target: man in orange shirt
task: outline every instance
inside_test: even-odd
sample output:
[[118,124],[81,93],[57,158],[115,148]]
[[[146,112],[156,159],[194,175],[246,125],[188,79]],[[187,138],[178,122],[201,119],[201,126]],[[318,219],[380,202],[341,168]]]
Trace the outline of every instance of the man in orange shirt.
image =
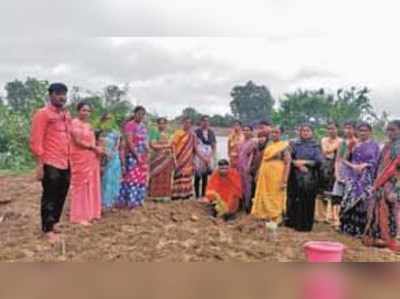
[[68,112],[64,109],[67,99],[66,95],[68,90],[66,85],[62,83],[52,83],[49,88],[49,104],[36,112],[33,118],[32,123],[30,144],[31,150],[37,160],[37,166],[36,175],[38,180],[42,182],[43,191],[41,201],[41,214],[42,230],[50,242],[53,243],[59,240],[59,229],[56,225],[59,223],[66,197],[68,192],[70,180],[70,126],[71,118]]

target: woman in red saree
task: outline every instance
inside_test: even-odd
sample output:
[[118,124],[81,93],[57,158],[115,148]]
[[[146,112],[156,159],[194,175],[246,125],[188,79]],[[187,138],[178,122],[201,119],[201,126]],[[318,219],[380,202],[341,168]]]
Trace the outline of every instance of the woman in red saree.
[[164,118],[159,118],[157,121],[157,131],[150,132],[150,147],[152,150],[150,162],[150,173],[149,196],[154,199],[170,199],[172,191],[172,175],[174,170],[175,164],[172,148],[167,130],[168,121]]
[[368,209],[368,220],[364,235],[363,241],[365,245],[370,246],[387,247],[392,250],[399,252],[400,248],[396,241],[397,231],[397,208],[400,197],[400,145],[400,120],[390,122],[387,128],[387,134],[389,141],[383,148],[380,159],[377,176],[374,183]]

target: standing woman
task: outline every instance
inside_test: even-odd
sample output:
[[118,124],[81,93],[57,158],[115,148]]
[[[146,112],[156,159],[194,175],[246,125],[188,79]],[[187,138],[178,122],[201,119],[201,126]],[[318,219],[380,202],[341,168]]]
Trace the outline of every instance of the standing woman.
[[282,129],[278,127],[273,127],[271,133],[272,142],[265,149],[259,172],[255,196],[251,214],[256,218],[269,221],[277,225],[281,223],[284,210],[287,184],[290,168],[291,158],[289,150],[289,143],[281,140]]
[[356,127],[355,123],[351,122],[347,122],[344,126],[344,140],[342,141],[336,156],[335,167],[335,176],[336,180],[333,188],[331,196],[332,210],[334,221],[334,227],[339,229],[340,225],[339,215],[341,202],[343,198],[344,194],[345,187],[345,183],[348,179],[350,174],[350,169],[346,163],[352,161],[352,154],[354,149],[358,142],[356,135]]
[[[187,199],[193,197],[193,186],[194,164],[194,157],[197,151],[197,140],[195,135],[192,131],[192,122],[190,118],[186,117],[182,119],[182,129],[177,130],[173,136],[172,145],[176,163],[172,189],[172,200]],[[202,154],[197,153],[200,158]],[[207,160],[203,158],[205,163]]]
[[80,102],[77,107],[78,113],[78,117],[72,121],[71,134],[72,138],[71,151],[71,185],[70,222],[87,226],[91,224],[90,222],[101,217],[101,197],[100,174],[100,157],[103,153],[103,149],[96,146],[95,134],[89,122],[89,118],[91,113],[91,107],[89,103],[85,102]]
[[331,219],[335,222],[337,220],[331,211],[329,205],[329,200],[334,187],[335,179],[335,168],[336,156],[342,140],[338,135],[338,130],[336,122],[330,122],[327,126],[328,135],[321,140],[321,145],[322,151],[324,158],[321,169],[321,195],[317,198],[316,207],[316,215],[317,221],[325,221],[326,223],[330,223]]
[[[216,140],[215,133],[209,127],[209,120],[208,116],[202,116],[199,128],[195,130],[195,134],[197,138],[197,146],[196,150],[200,155],[196,154],[194,158],[195,168],[195,182],[194,180],[196,198],[200,198],[204,197],[206,192],[208,180],[209,175],[211,175],[213,170],[212,165],[216,152]],[[206,158],[206,161],[203,159]]]
[[243,194],[242,198],[243,200],[243,207],[246,212],[251,213],[252,188],[253,184],[253,177],[251,173],[251,165],[256,150],[257,144],[257,140],[254,139],[253,129],[249,124],[243,127],[244,142],[239,146],[239,154],[238,159],[237,168],[241,177],[242,190]]
[[114,207],[118,198],[122,171],[121,166],[121,162],[119,154],[121,135],[116,128],[113,118],[109,113],[104,113],[101,118],[98,126],[100,143],[103,145],[105,152],[102,163],[102,205],[103,209],[110,209]]
[[158,199],[170,199],[172,190],[172,177],[175,165],[174,157],[170,140],[167,130],[168,122],[166,118],[159,118],[157,121],[157,130],[150,133],[150,148],[152,149],[150,165],[150,172],[149,195],[151,198]]
[[359,138],[358,143],[353,150],[350,162],[344,162],[348,167],[348,177],[345,183],[345,190],[341,205],[340,218],[340,228],[342,232],[359,238],[363,235],[367,221],[367,217],[368,199],[370,194],[376,171],[379,157],[379,145],[371,139],[372,133],[372,128],[368,123],[363,123],[357,126],[357,134]]
[[363,241],[366,246],[376,246],[387,247],[394,251],[399,251],[400,249],[396,241],[396,237],[398,229],[396,221],[396,215],[398,210],[400,189],[399,184],[400,170],[400,119],[389,123],[387,130],[387,135],[389,140],[385,145],[380,156],[378,167],[377,176],[373,186],[373,193],[369,201],[368,212],[368,220]]
[[292,156],[292,164],[289,181],[288,190],[287,213],[287,225],[298,231],[308,232],[312,230],[314,222],[315,200],[318,193],[320,180],[320,168],[323,158],[319,144],[314,139],[312,126],[308,124],[303,124],[299,130],[299,139],[295,141],[291,144]]
[[242,130],[242,126],[241,122],[237,120],[237,121],[234,122],[232,131],[229,136],[228,139],[228,154],[230,162],[231,167],[233,168],[237,168],[238,159],[239,155],[239,148],[240,144],[244,141],[244,138]]
[[123,147],[121,152],[122,156],[121,158],[123,171],[122,181],[119,195],[117,203],[117,207],[125,207],[132,209],[143,205],[146,195],[149,165],[148,158],[148,133],[144,123],[146,112],[145,107],[139,106],[135,108],[133,117],[125,123],[123,127],[124,141]]

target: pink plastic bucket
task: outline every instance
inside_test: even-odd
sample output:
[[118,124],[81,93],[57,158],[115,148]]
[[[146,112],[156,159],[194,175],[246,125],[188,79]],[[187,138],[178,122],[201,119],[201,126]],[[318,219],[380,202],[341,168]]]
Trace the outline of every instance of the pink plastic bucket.
[[308,261],[312,263],[337,262],[335,263],[342,262],[343,254],[345,247],[343,244],[336,242],[314,241],[310,241],[312,242],[307,242],[304,246],[305,253]]

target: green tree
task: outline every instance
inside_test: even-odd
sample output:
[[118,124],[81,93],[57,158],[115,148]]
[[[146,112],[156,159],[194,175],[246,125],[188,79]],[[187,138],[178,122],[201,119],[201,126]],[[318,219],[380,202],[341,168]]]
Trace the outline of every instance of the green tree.
[[28,77],[24,82],[17,79],[13,81],[6,84],[5,89],[7,94],[6,97],[8,105],[16,112],[21,112],[25,114],[30,114],[34,110],[42,106],[46,103],[48,85],[49,85],[48,81],[44,80],[40,80],[33,78]]
[[115,85],[109,85],[104,88],[104,92],[105,106],[107,107],[112,106],[118,103],[125,101],[125,99],[128,93],[129,89],[128,85],[124,85],[121,89],[119,86]]
[[376,118],[369,95],[369,90],[366,88],[357,89],[355,86],[348,89],[340,89],[335,93],[327,93],[324,89],[314,90],[298,90],[292,93],[285,94],[284,98],[280,102],[280,107],[277,112],[273,115],[274,121],[277,121],[288,128],[293,128],[299,124],[306,122],[312,123],[318,128],[325,126],[328,121],[335,121],[341,124],[347,121],[357,121],[364,120],[373,122]]
[[360,88],[352,87],[348,89],[339,89],[336,94],[332,103],[329,115],[330,118],[342,123],[346,121],[357,121],[361,120],[370,121],[374,121],[377,117],[373,110],[370,97],[369,96],[370,90],[366,87]]
[[256,120],[267,119],[271,119],[272,117],[273,106],[275,102],[268,88],[263,85],[259,86],[255,84],[250,80],[246,85],[242,86],[236,86],[232,89],[231,94],[232,100],[230,103],[230,105],[233,116],[239,119],[243,122],[247,123],[252,122]]
[[30,118],[24,115],[20,112],[16,112],[11,108],[4,105],[0,105],[0,169],[9,169],[18,170],[32,167],[34,164],[29,149]]
[[192,120],[194,124],[196,124],[200,121],[202,114],[198,112],[195,108],[189,107],[188,107],[183,110],[181,116],[178,118],[180,119],[183,117],[188,117]]
[[326,122],[328,118],[332,100],[328,94],[327,96],[323,89],[314,91],[302,90],[298,90],[292,93],[287,93],[280,102],[280,108],[274,116],[275,120],[279,120],[281,125],[287,128],[294,128],[299,124],[307,122],[319,126]]
[[117,126],[120,126],[134,108],[127,97],[128,91],[127,85],[122,88],[115,85],[109,85],[104,88],[102,92],[96,92],[80,89],[82,88],[76,86],[71,89],[69,107],[73,114],[76,115],[76,105],[81,101],[87,101],[92,105],[93,109],[91,117],[94,124],[97,124],[102,114],[108,112],[113,115]]
[[383,111],[380,116],[376,117],[376,118],[373,123],[374,134],[375,138],[379,141],[383,141],[385,138],[385,131],[388,124],[390,120],[388,119],[390,118],[389,114],[385,111]]

